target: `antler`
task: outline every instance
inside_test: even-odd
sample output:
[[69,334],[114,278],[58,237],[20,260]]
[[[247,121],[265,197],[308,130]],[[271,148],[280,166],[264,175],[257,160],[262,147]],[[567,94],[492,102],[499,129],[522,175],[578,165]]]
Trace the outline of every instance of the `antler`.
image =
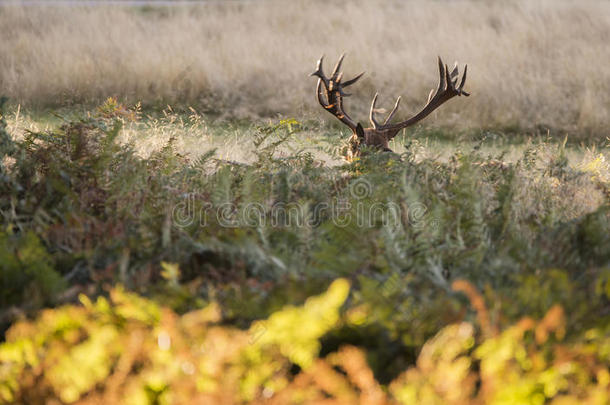
[[354,156],[360,154],[361,145],[372,147],[382,150],[389,151],[389,141],[402,129],[414,124],[427,116],[433,111],[451,98],[462,95],[470,96],[463,88],[466,80],[467,66],[465,66],[463,75],[458,86],[459,75],[457,62],[451,71],[438,57],[439,77],[439,83],[437,89],[431,91],[426,104],[416,115],[400,123],[390,124],[402,99],[398,97],[393,109],[381,125],[375,118],[376,103],[379,95],[375,94],[371,105],[369,118],[373,127],[364,129],[346,114],[343,108],[343,97],[350,96],[342,90],[346,87],[353,84],[362,77],[364,71],[349,81],[342,82],[343,75],[339,70],[346,54],[342,54],[334,68],[330,78],[326,77],[322,68],[323,56],[317,61],[317,70],[310,75],[317,76],[318,80],[316,93],[319,103],[329,112],[335,116],[352,130],[353,135],[350,139],[351,149]]
[[315,76],[319,77],[316,91],[319,103],[329,112],[335,116],[355,133],[357,126],[356,122],[347,115],[343,108],[343,98],[351,95],[344,92],[343,88],[350,86],[360,79],[364,73],[364,71],[352,79],[342,83],[343,72],[339,72],[345,53],[340,56],[340,57],[333,70],[330,78],[325,77],[322,66],[324,55],[318,60],[316,70],[309,76]]
[[393,137],[400,130],[416,123],[426,117],[437,108],[450,99],[456,96],[469,96],[470,94],[463,90],[467,75],[467,65],[465,65],[464,71],[459,86],[456,87],[459,75],[457,61],[450,73],[447,65],[444,65],[440,57],[438,58],[439,76],[439,83],[436,91],[432,90],[428,98],[428,101],[421,111],[414,116],[402,122],[394,124],[389,124],[397,109],[400,103],[401,97],[398,98],[394,107],[386,119],[383,124],[379,124],[375,118],[375,109],[378,93],[374,97],[371,105],[369,118],[371,123],[376,131],[387,131],[392,133],[389,138]]

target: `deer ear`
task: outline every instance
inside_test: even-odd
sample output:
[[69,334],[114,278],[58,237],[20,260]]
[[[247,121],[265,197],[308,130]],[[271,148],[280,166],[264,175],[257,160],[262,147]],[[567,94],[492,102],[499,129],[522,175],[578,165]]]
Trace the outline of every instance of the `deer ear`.
[[359,122],[356,127],[356,134],[358,138],[364,138],[364,130],[361,124]]

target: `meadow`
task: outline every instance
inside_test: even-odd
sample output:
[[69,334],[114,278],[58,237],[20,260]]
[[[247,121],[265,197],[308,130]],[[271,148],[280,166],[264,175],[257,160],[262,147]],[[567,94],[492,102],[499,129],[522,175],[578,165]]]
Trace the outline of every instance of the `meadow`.
[[[603,1],[419,1],[283,2],[271,0],[180,5],[173,7],[0,7],[0,145],[0,404],[516,404],[607,404],[610,400],[610,73],[610,5]],[[458,97],[391,141],[392,153],[370,150],[355,159],[345,159],[348,131],[318,105],[311,73],[321,52],[331,59],[346,50],[345,73],[368,72],[345,102],[352,117],[364,120],[373,92],[380,90],[384,107],[403,95],[399,119],[419,109],[436,80],[435,55],[469,64],[468,98]]]
[[368,72],[355,88],[348,107],[355,117],[365,117],[374,92],[379,90],[381,106],[389,108],[399,94],[404,98],[400,115],[419,109],[436,81],[436,58],[439,54],[450,65],[455,60],[470,67],[469,89],[476,97],[451,103],[426,124],[455,129],[496,128],[551,131],[576,137],[607,135],[610,98],[610,50],[607,44],[610,33],[610,5],[605,1],[379,1],[291,1],[289,8],[284,1],[265,0],[175,7],[1,7],[0,86],[4,95],[28,108],[81,104],[98,105],[111,95],[131,104],[139,101],[149,106],[190,105],[204,113],[236,118],[250,118],[323,114],[314,101],[315,80],[306,76],[315,69],[315,61],[324,53],[332,64],[339,54],[346,51],[345,74]]

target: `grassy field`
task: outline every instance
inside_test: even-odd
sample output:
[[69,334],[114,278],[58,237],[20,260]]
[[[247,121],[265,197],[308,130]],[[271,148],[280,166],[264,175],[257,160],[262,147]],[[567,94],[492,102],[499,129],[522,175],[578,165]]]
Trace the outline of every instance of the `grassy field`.
[[436,79],[435,62],[438,54],[451,64],[455,60],[469,64],[468,88],[474,97],[452,102],[428,120],[426,125],[465,129],[495,128],[546,129],[575,137],[607,135],[610,98],[610,49],[606,44],[610,33],[610,4],[606,1],[359,1],[351,2],[291,1],[289,8],[283,1],[259,1],[166,8],[0,7],[0,24],[4,29],[0,48],[0,87],[4,95],[28,108],[80,104],[97,105],[111,95],[132,104],[140,100],[148,106],[192,105],[202,112],[241,118],[322,115],[314,100],[315,80],[306,76],[314,70],[316,58],[325,53],[331,64],[342,51],[349,53],[345,65],[346,73],[368,72],[356,87],[347,107],[362,122],[375,90],[381,93],[380,105],[389,108],[397,96],[403,95],[402,117],[422,106]]
[[[193,160],[214,149],[218,158],[243,163],[251,163],[256,159],[254,142],[258,127],[272,124],[279,120],[268,119],[246,120],[226,120],[201,114],[193,108],[176,111],[167,106],[162,112],[137,113],[138,120],[126,120],[117,141],[131,144],[137,154],[142,157],[146,157],[165,146],[170,139],[174,139],[173,146],[177,152]],[[460,132],[423,126],[416,126],[400,133],[390,144],[391,149],[397,153],[405,153],[405,145],[415,146],[417,159],[432,158],[445,162],[458,151],[468,151],[476,149],[483,155],[501,156],[503,161],[515,163],[527,149],[543,144],[556,146],[567,140],[566,156],[572,167],[580,167],[598,152],[606,152],[608,140],[603,138],[584,142],[567,136],[563,138],[553,137],[550,132],[522,133],[497,129]],[[307,151],[317,159],[331,166],[346,163],[342,150],[351,133],[347,127],[340,127],[329,114],[325,121],[317,119],[304,120],[299,135],[286,140],[276,152],[279,156],[288,157],[298,151]],[[88,114],[82,107],[76,109],[64,108],[52,113],[29,112],[23,109],[11,109],[4,115],[8,131],[14,139],[22,139],[30,132],[56,131],[61,125]]]
[[[0,404],[378,404],[607,404],[610,400],[610,84],[609,55],[610,9],[607,2],[492,1],[387,2],[262,1],[170,7],[75,8],[0,7],[0,93],[9,97],[0,112]],[[419,125],[402,132],[389,145],[395,153],[369,151],[354,160],[345,160],[348,131],[315,103],[315,81],[307,76],[322,51],[332,58],[347,49],[346,72],[370,71],[347,101],[350,114],[364,119],[371,95],[379,88],[387,108],[394,95],[404,95],[403,116],[420,107],[435,79],[435,54],[469,63],[467,89],[474,94],[450,101]]]

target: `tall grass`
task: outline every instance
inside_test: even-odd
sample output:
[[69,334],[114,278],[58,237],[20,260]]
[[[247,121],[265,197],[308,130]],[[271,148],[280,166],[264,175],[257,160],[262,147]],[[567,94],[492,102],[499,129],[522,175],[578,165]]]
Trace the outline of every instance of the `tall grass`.
[[409,115],[423,104],[430,88],[436,85],[435,57],[440,54],[450,64],[456,59],[469,65],[468,89],[473,96],[454,100],[427,120],[427,125],[456,127],[462,129],[485,127],[517,127],[531,129],[542,126],[574,134],[607,135],[610,118],[610,46],[610,3],[606,1],[422,1],[346,1],[265,1],[162,8],[98,7],[0,7],[0,90],[14,101],[29,106],[54,106],[75,103],[96,103],[110,95],[147,104],[183,103],[197,105],[205,111],[236,117],[312,114],[333,120],[320,109],[314,98],[315,80],[306,76],[314,69],[316,59],[325,52],[331,65],[342,50],[349,53],[344,66],[348,75],[366,70],[367,76],[354,87],[354,96],[347,101],[347,110],[358,120],[364,121],[371,96],[379,89],[382,105],[389,108],[398,94],[404,96],[399,118]]

